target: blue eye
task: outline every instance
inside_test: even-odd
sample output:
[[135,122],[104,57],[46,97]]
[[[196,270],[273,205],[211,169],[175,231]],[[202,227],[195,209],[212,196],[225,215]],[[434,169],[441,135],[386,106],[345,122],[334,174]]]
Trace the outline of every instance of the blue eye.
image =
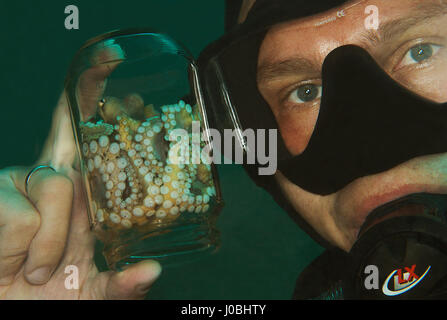
[[441,47],[437,45],[432,44],[428,44],[424,43],[426,44],[419,44],[413,47],[407,52],[402,61],[402,66],[410,65],[412,64],[421,63],[431,58],[438,52]]
[[427,44],[422,44],[414,47],[410,49],[410,52],[411,58],[418,62],[431,58],[433,55],[433,48],[431,45]]
[[289,97],[289,100],[295,103],[303,103],[310,102],[317,99],[321,97],[321,86],[316,85],[312,84],[306,84],[299,87],[292,92]]

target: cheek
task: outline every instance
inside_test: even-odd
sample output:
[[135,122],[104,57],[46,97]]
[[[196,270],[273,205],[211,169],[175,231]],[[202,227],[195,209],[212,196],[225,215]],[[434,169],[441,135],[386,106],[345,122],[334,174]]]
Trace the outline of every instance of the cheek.
[[447,102],[447,63],[440,66],[431,66],[425,70],[421,70],[411,76],[398,74],[394,76],[395,80],[400,83],[408,89],[426,98],[439,103],[443,103]]
[[435,77],[431,76],[420,79],[421,80],[414,84],[407,85],[407,89],[408,88],[421,96],[431,100],[439,103],[443,103],[447,102],[447,81],[444,74],[439,77]]
[[433,96],[431,99],[439,103],[443,103],[447,102],[447,66],[442,67],[444,68],[438,70],[433,79],[432,88],[433,86]]
[[316,105],[308,110],[296,112],[291,112],[286,115],[277,115],[277,121],[281,135],[287,148],[292,155],[297,155],[303,152],[306,148],[310,139],[318,117],[319,109]]

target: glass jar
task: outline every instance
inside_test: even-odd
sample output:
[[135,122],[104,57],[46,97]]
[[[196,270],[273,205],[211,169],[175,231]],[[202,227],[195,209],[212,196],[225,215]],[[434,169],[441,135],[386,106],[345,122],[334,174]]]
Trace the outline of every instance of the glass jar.
[[208,124],[198,79],[196,66],[192,55],[169,36],[144,30],[129,30],[109,33],[88,41],[75,56],[68,74],[65,87],[72,118],[73,127],[77,143],[91,226],[96,236],[104,245],[104,255],[110,268],[115,269],[146,259],[155,259],[167,263],[184,261],[198,253],[212,252],[219,246],[219,233],[216,227],[216,221],[222,205],[222,201],[215,168],[209,159],[211,145],[207,136]]

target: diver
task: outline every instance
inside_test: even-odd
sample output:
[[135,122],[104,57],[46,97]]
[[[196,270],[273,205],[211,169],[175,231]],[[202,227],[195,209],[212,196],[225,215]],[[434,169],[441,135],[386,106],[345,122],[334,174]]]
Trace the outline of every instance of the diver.
[[300,274],[294,294],[294,299],[446,299],[446,186],[446,144],[447,58],[445,48],[447,37],[447,3],[443,1],[396,0],[392,1],[335,1],[247,0],[239,2],[228,1],[227,32],[223,37],[206,48],[198,61],[206,104],[216,122],[211,126],[244,130],[248,128],[278,129],[278,171],[272,176],[258,174],[259,165],[244,165],[247,172],[257,184],[271,193],[273,197],[306,232],[328,250]]
[[[299,226],[328,250],[299,275],[293,299],[417,299],[446,297],[446,226],[445,222],[447,183],[445,166],[447,143],[446,135],[447,67],[446,45],[447,5],[444,1],[388,0],[319,1],[293,0],[227,0],[227,29],[225,35],[205,49],[198,61],[204,100],[212,127],[221,129],[278,129],[278,171],[273,175],[258,175],[258,164],[244,166],[257,185],[267,190]],[[63,94],[53,117],[53,128],[38,163],[53,167],[8,168],[1,171],[0,216],[0,296],[8,298],[49,298],[48,291],[53,297],[80,298],[56,286],[58,276],[65,272],[58,266],[70,264],[82,266],[85,288],[82,298],[142,298],[160,273],[159,263],[148,261],[131,266],[122,273],[98,273],[93,260],[93,238],[89,231],[84,201],[80,195],[80,175],[74,168],[75,148],[65,98]]]

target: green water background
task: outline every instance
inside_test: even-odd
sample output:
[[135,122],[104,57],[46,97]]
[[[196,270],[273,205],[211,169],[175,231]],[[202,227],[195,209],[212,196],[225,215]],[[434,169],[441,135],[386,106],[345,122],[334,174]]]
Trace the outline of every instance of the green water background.
[[[52,111],[62,90],[65,75],[73,55],[86,40],[112,30],[135,27],[148,27],[167,33],[188,47],[196,58],[206,44],[222,35],[224,26],[224,0],[176,0],[118,1],[114,0],[76,1],[25,0],[9,1],[0,1],[0,29],[1,35],[0,50],[1,120],[0,133],[3,138],[0,160],[0,168],[15,165],[30,165],[35,160],[48,132]],[[222,244],[220,250],[215,254],[177,268],[166,269],[148,295],[147,299],[290,299],[298,275],[309,262],[322,252],[321,248],[296,226],[286,213],[281,210],[266,192],[256,187],[239,165],[220,165],[218,169],[226,205],[218,221]],[[66,30],[64,26],[65,15],[64,10],[67,5],[77,5],[80,12],[80,30]],[[103,267],[101,256],[98,255],[98,264]]]

